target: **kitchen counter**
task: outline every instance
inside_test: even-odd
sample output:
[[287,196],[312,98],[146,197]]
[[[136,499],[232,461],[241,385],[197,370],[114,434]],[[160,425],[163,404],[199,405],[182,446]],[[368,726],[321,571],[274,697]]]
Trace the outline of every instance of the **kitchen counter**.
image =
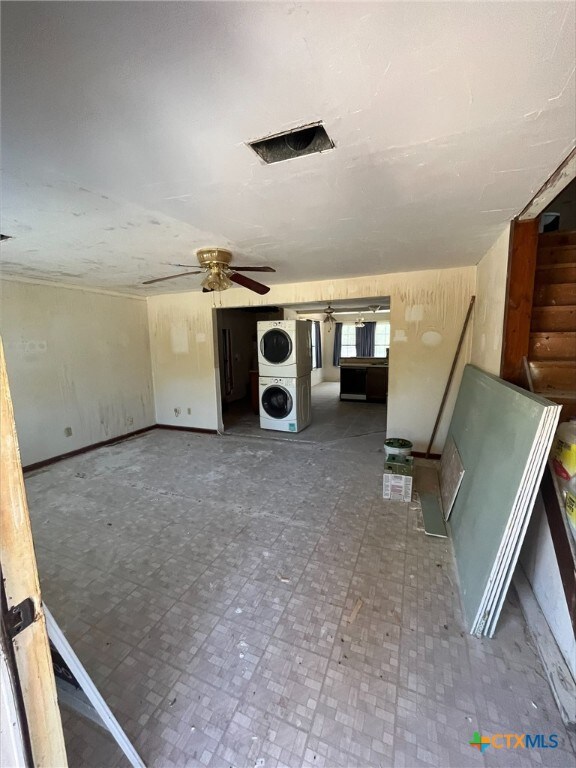
[[388,360],[380,358],[346,358],[340,362],[340,400],[349,400],[379,402],[386,402],[388,389]]

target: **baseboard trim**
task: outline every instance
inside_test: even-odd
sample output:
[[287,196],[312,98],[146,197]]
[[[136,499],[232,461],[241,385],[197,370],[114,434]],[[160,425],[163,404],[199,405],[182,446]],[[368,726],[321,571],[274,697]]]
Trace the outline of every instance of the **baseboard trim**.
[[441,454],[434,453],[430,453],[427,457],[425,452],[413,451],[412,450],[411,455],[417,458],[427,458],[435,460],[440,460],[441,458]]
[[212,429],[198,428],[182,426],[161,424],[162,423],[156,423],[155,428],[172,430],[181,431],[204,434],[211,434],[215,435],[218,434],[218,430]]
[[118,436],[107,440],[92,444],[40,461],[22,467],[22,471],[25,473],[40,469],[60,461],[103,447],[127,440],[134,437],[155,429],[156,425],[152,425],[147,427],[132,431],[124,435]]

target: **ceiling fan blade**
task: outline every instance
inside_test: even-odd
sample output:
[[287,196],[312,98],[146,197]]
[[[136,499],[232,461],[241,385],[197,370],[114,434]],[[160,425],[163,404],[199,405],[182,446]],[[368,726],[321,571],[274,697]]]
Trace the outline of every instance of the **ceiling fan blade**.
[[229,279],[235,283],[255,292],[261,295],[263,295],[269,292],[270,288],[243,275],[234,273],[229,274]]
[[180,273],[172,275],[165,277],[144,281],[143,284],[146,285],[176,278],[189,275],[193,275],[202,274],[199,270],[194,272],[188,272]]
[[234,271],[243,272],[265,272],[272,273],[277,271],[271,267],[267,266],[258,267],[250,266],[239,267],[231,265],[233,266],[229,267]]

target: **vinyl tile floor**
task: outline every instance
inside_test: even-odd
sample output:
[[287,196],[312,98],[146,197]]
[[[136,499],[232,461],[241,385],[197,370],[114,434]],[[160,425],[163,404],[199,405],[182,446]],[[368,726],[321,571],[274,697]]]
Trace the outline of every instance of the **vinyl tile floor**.
[[[417,504],[386,502],[381,498],[382,452],[370,443],[313,443],[156,430],[27,474],[26,483],[44,600],[144,761],[149,767],[248,768],[343,768],[431,766],[574,766],[575,756],[513,594],[507,602],[495,640],[477,639],[468,635],[463,624],[450,542],[424,536]],[[128,764],[108,734],[73,713],[62,711],[70,767],[114,768]],[[558,749],[488,750],[482,755],[468,744],[474,733],[558,733]]]
[[323,382],[312,387],[312,401],[313,419],[310,426],[298,433],[280,432],[260,429],[259,415],[254,413],[248,400],[238,401],[229,405],[223,415],[226,434],[238,436],[320,444],[332,450],[347,450],[375,451],[382,448],[386,435],[386,404],[357,401],[339,401],[339,382]]

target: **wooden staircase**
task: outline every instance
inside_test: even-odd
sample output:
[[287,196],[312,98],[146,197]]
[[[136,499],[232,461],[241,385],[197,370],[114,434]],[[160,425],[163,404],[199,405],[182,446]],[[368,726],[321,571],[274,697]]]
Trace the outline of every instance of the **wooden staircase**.
[[576,231],[542,233],[538,237],[538,246],[528,359],[534,390],[551,400],[563,405],[560,420],[565,421],[576,416]]

